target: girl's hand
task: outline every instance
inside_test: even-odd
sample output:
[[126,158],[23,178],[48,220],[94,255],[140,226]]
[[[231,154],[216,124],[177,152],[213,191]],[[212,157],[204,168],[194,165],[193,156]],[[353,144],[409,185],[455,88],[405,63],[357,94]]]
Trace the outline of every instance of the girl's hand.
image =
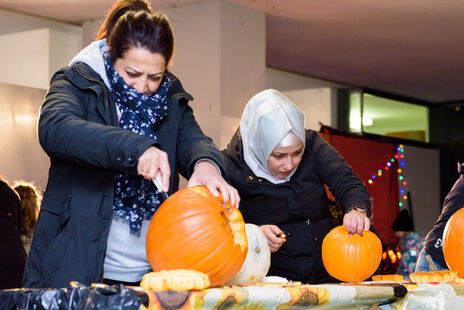
[[368,231],[370,227],[370,221],[366,214],[354,208],[344,215],[343,220],[343,224],[346,228],[347,232],[350,234],[355,234],[362,235],[363,230],[364,230]]
[[286,237],[284,233],[278,226],[274,225],[261,225],[260,228],[266,237],[268,241],[268,244],[272,253],[273,253],[279,250],[279,249],[286,240]]
[[231,205],[238,208],[240,200],[240,198],[237,190],[226,182],[214,164],[207,160],[202,160],[198,162],[192,175],[188,182],[188,187],[203,185],[207,187],[214,196],[218,197],[220,192],[225,202],[230,201]]

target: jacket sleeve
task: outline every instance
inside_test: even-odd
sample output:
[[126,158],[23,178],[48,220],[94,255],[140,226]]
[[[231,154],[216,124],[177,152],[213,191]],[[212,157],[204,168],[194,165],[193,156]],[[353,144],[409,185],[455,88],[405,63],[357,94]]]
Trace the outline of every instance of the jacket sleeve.
[[444,227],[453,214],[454,214],[462,208],[464,204],[464,177],[462,174],[455,183],[450,191],[445,198],[442,209],[442,211],[436,222],[434,226],[441,226],[442,230]]
[[69,164],[110,169],[133,173],[138,159],[148,147],[154,144],[153,140],[120,128],[87,120],[87,109],[88,103],[85,94],[65,78],[62,70],[54,75],[50,87],[40,111],[38,126],[39,143],[52,160],[64,161]]
[[331,192],[345,213],[355,207],[361,209],[366,210],[370,217],[371,209],[370,198],[366,188],[361,181],[341,155],[331,146],[321,138],[317,132],[311,131],[309,142],[307,137],[307,143],[312,144],[311,156],[315,156],[315,165],[319,175],[324,183],[328,186]]
[[182,175],[188,179],[190,178],[193,172],[195,164],[199,159],[205,158],[211,160],[220,168],[222,175],[225,175],[224,165],[220,151],[212,141],[212,139],[206,136],[202,131],[195,119],[191,108],[188,104],[187,100],[183,99],[179,100],[180,116],[180,121],[177,146],[177,154],[176,154],[179,171]]

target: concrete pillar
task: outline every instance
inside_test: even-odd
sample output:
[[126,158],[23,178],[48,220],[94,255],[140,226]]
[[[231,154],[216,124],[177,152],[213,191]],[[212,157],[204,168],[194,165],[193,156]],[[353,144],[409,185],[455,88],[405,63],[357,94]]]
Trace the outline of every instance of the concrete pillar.
[[166,13],[172,22],[175,34],[176,46],[174,62],[171,69],[182,81],[187,91],[191,92],[195,99],[192,105],[197,119],[205,133],[214,139],[216,144],[222,148],[228,143],[239,122],[245,104],[254,94],[264,89],[265,83],[265,14],[260,11],[241,6],[225,1],[216,0],[197,3],[168,9]]

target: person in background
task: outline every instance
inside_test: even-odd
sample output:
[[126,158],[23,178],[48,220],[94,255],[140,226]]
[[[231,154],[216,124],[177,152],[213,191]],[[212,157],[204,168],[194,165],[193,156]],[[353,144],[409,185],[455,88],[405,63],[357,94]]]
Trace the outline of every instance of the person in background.
[[20,228],[21,238],[23,245],[28,254],[31,245],[32,239],[33,234],[37,220],[40,207],[41,195],[38,189],[31,183],[21,182],[17,182],[14,186],[14,190],[19,194],[21,202],[21,224]]
[[419,255],[416,265],[415,271],[430,271],[429,261],[426,259],[429,255],[438,270],[444,270],[448,269],[443,252],[443,240],[442,238],[445,227],[450,217],[464,206],[464,163],[458,163],[458,169],[459,177],[446,197],[443,204],[442,210],[431,231],[429,231],[425,238],[424,245]]
[[271,250],[271,265],[268,275],[284,277],[290,280],[312,283],[337,282],[329,276],[322,263],[321,247],[324,237],[333,227],[327,204],[324,203],[325,191],[324,184],[327,185],[344,212],[343,223],[350,234],[361,234],[370,227],[369,215],[371,211],[369,194],[360,179],[337,151],[322,139],[316,131],[304,128],[305,117],[303,112],[285,96],[276,90],[268,89],[257,94],[248,102],[242,116],[239,128],[223,153],[229,180],[241,196],[240,209],[246,222],[258,225],[266,236]]
[[4,181],[0,177],[0,289],[20,288],[23,276],[24,268],[26,261],[26,253],[22,245],[20,234],[21,219],[20,214],[20,200],[18,194]]
[[164,200],[163,195],[155,187],[152,181],[159,176],[163,191],[173,194],[178,188],[178,172],[188,180],[188,186],[204,185],[217,197],[220,191],[225,200],[237,207],[240,199],[236,190],[224,180],[221,153],[208,137],[203,134],[194,117],[189,103],[193,98],[183,87],[179,79],[167,69],[174,52],[174,38],[170,23],[164,14],[151,12],[148,4],[141,9],[133,9],[125,1],[117,3],[107,16],[120,16],[112,26],[105,22],[107,33],[104,39],[95,41],[81,51],[68,66],[54,74],[41,111],[38,126],[39,142],[51,159],[49,177],[25,270],[24,287],[64,287],[74,280],[86,285],[97,283],[138,285],[144,274],[151,271],[145,252],[145,237],[151,217]]
[[409,214],[407,210],[404,209],[399,212],[392,225],[395,235],[399,240],[401,255],[399,262],[397,273],[409,279],[409,274],[415,271],[417,259],[423,246],[423,237],[418,233],[414,231],[414,225],[412,217]]

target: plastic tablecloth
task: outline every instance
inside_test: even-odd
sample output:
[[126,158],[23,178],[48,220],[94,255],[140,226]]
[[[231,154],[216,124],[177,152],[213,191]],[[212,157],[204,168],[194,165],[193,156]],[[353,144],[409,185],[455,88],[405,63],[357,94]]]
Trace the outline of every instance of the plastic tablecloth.
[[322,309],[369,309],[373,307],[398,301],[407,294],[407,289],[401,284],[381,284],[375,285],[367,284],[336,284],[281,286],[272,285],[235,287],[212,288],[200,291],[182,292],[164,291],[166,292],[147,291],[149,298],[149,309],[179,309],[183,310],[192,309],[277,309],[301,309],[311,307],[316,307]]
[[145,294],[141,295],[129,288],[124,286],[106,286],[88,287],[75,282],[71,282],[69,287],[65,288],[49,289],[22,289],[0,290],[0,309],[3,310],[96,310],[139,310],[144,301],[148,306],[148,299]]
[[408,291],[407,295],[401,299],[388,305],[381,306],[381,309],[393,309],[398,310],[402,309],[421,310],[459,310],[464,309],[464,285],[460,284],[450,284],[430,283],[428,284],[404,284]]
[[68,288],[52,289],[21,289],[0,291],[0,309],[69,310],[76,309],[125,310],[164,309],[168,310],[233,309],[255,309],[259,310],[274,309],[302,309],[306,308],[329,309],[377,309],[388,310],[417,309],[424,310],[431,309],[435,310],[464,309],[464,284],[420,284],[384,282],[364,282],[351,284],[293,285],[287,285],[265,284],[253,286],[212,288],[199,291],[145,291],[139,288],[120,286],[88,287],[77,284],[72,285]]
[[68,310],[77,309],[137,310],[148,309],[184,310],[193,309],[197,310],[204,309],[297,309],[311,306],[325,309],[369,309],[374,306],[388,304],[399,300],[407,294],[406,286],[398,284],[338,284],[316,285],[291,285],[265,284],[256,286],[211,288],[199,291],[145,291],[141,288],[118,286],[109,287],[107,286],[87,287],[74,282],[69,288],[51,289],[21,289],[0,291],[0,309]]

